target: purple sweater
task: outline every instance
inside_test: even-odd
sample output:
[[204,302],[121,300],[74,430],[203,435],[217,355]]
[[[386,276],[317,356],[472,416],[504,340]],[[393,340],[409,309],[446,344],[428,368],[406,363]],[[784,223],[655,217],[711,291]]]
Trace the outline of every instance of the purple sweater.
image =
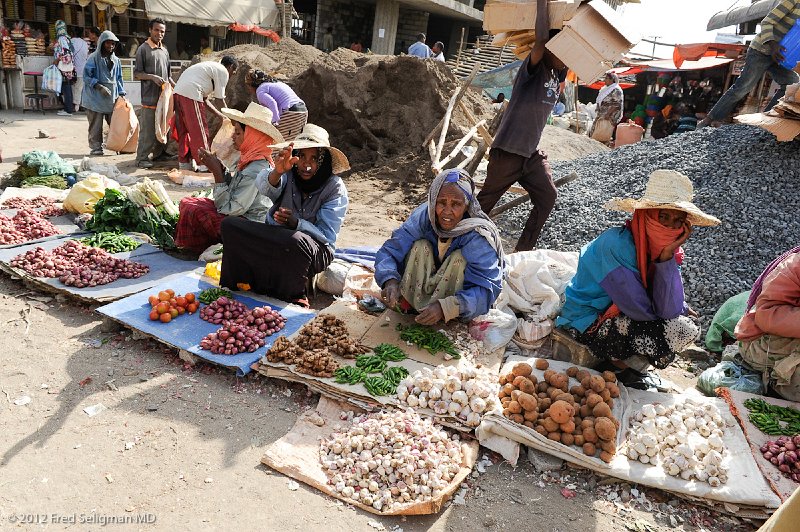
[[276,82],[272,83],[263,83],[256,89],[256,94],[259,104],[268,108],[272,112],[273,118],[273,124],[277,124],[280,120],[282,114],[288,109],[294,105],[300,103],[304,103],[288,85],[282,82]]

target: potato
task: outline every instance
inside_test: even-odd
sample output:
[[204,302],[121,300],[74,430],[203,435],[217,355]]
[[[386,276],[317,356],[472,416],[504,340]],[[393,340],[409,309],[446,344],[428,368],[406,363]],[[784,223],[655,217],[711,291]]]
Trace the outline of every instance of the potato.
[[609,453],[605,451],[600,452],[600,457],[604,462],[609,463],[611,462],[614,456],[614,455]]
[[516,376],[511,373],[507,373],[505,376],[506,382],[507,384],[511,384]]
[[586,404],[589,408],[593,409],[596,405],[602,402],[602,397],[599,396],[599,395],[592,392],[590,395],[587,395],[587,400]]
[[610,400],[605,401],[605,405],[606,403],[609,407],[609,408],[613,410],[614,406],[614,400],[612,399],[608,399]]
[[571,404],[564,401],[556,401],[549,407],[550,416],[556,423],[561,424],[570,421],[574,414],[574,408]]
[[610,390],[606,389],[603,389],[599,394],[603,401],[607,402],[611,399],[611,395]]
[[596,454],[596,450],[595,446],[591,443],[588,443],[588,442],[583,444],[582,449],[585,455],[589,456],[593,456]]
[[597,417],[595,421],[594,429],[597,435],[601,440],[608,441],[616,440],[616,426],[608,417]]
[[577,366],[572,366],[567,369],[566,373],[569,377],[573,377],[574,378],[577,374],[579,370]]
[[577,381],[582,382],[584,378],[589,377],[591,377],[591,373],[585,369],[581,369],[576,373],[575,378]]
[[610,383],[615,383],[617,382],[617,378],[614,372],[610,371],[604,371],[602,374],[603,379],[607,382]]
[[586,428],[582,430],[582,435],[585,441],[591,443],[596,443],[598,440],[598,438],[594,428],[590,427],[591,428]]
[[558,442],[561,440],[561,434],[558,432],[552,432],[547,434],[547,436],[550,440]]
[[527,376],[531,374],[533,369],[531,365],[523,362],[524,363],[519,363],[515,365],[512,369],[512,373],[516,376]]
[[547,393],[543,392],[541,392],[537,394],[537,395],[539,399],[544,399],[548,398],[548,397]]
[[581,447],[584,445],[585,441],[581,433],[573,436],[574,438],[574,445]]
[[547,382],[543,381],[541,382],[540,382],[536,385],[536,389],[538,393],[546,393],[548,389],[549,386],[548,386]]
[[592,428],[594,425],[594,420],[592,419],[586,418],[581,421],[580,425],[581,429]]
[[559,430],[559,425],[556,421],[549,417],[545,417],[543,421],[543,425],[545,429],[546,428],[548,432],[554,432],[558,430]]
[[553,370],[549,369],[543,372],[543,380],[549,382],[553,375],[557,374],[555,373],[558,373]]
[[572,422],[571,420],[566,423],[560,425],[559,427],[561,431],[562,432],[571,434],[575,432],[576,427],[573,421]]
[[601,376],[595,375],[590,378],[590,386],[592,390],[598,393],[605,389],[605,380]]
[[555,401],[557,396],[561,395],[562,392],[559,388],[551,387],[548,390],[548,397],[553,401]]
[[508,396],[505,391],[501,388],[498,394],[498,398],[501,399],[508,398]]
[[511,396],[512,392],[516,389],[513,385],[514,384],[506,383],[502,388],[502,389],[505,393],[507,396]]
[[522,380],[518,388],[525,393],[531,394],[535,393],[536,389],[536,385],[530,380],[526,377],[522,377]]
[[534,426],[533,422],[526,420],[523,423],[523,425],[529,428],[533,429],[534,427]]
[[577,386],[572,386],[569,391],[572,395],[580,397],[584,397],[585,393],[585,389],[581,386],[579,385],[575,385]]
[[580,381],[580,385],[587,391],[591,389],[591,378],[590,376],[586,376]]
[[537,375],[532,374],[530,375],[528,375],[527,377],[535,386],[538,382],[538,380],[536,376]]
[[524,419],[522,415],[518,414],[511,414],[510,418],[509,419],[514,422],[519,424],[523,424],[525,420]]
[[606,386],[609,391],[612,398],[618,398],[620,394],[619,388],[617,384],[615,383],[608,383]]
[[517,401],[525,411],[532,411],[537,412],[538,402],[536,398],[529,394],[525,393],[519,393],[521,394],[517,397]]
[[540,434],[546,437],[548,433],[546,429],[542,426],[540,425],[538,425],[534,427],[534,430]]
[[589,417],[592,413],[592,409],[587,405],[582,405],[579,410],[580,416],[584,418]]
[[543,359],[537,359],[535,362],[535,366],[537,370],[547,370],[549,366],[549,364],[547,360]]
[[504,407],[502,408],[507,408],[512,399],[509,397],[505,397],[501,399],[501,405]]
[[561,443],[568,446],[573,445],[574,441],[574,437],[572,434],[566,433],[562,433],[561,436]]
[[577,415],[573,417],[572,422],[575,423],[576,427],[580,426],[582,419],[579,415]]
[[521,406],[518,401],[516,401],[512,400],[509,404],[508,406],[508,410],[513,414],[519,414],[523,411],[522,410]]
[[569,378],[565,375],[559,375],[555,382],[557,382],[556,387],[561,389],[564,393],[568,392],[569,388]]
[[608,419],[611,419],[617,429],[618,431],[619,429],[621,424],[619,420],[613,416]]
[[514,390],[511,394],[510,396],[512,400],[517,401],[518,401],[519,396],[523,393],[519,390]]
[[537,411],[535,410],[531,411],[527,410],[526,409],[523,415],[523,416],[526,421],[537,421],[539,415]]
[[558,395],[555,398],[556,401],[561,400],[569,403],[572,405],[576,404],[574,398],[571,394],[563,392]]
[[603,417],[608,418],[612,416],[612,412],[610,407],[605,403],[601,402],[594,407],[593,412],[594,417],[598,418]]
[[526,378],[523,376],[515,376],[512,382],[512,383],[515,388],[519,388],[522,381],[522,380]]
[[504,375],[500,375],[498,379],[498,383],[502,386],[506,384],[507,383],[506,376]]
[[543,416],[541,417],[549,418],[549,409],[539,413]]
[[552,400],[548,398],[543,398],[538,402],[539,406],[539,412],[543,412],[548,409],[551,405],[552,404]]
[[505,407],[502,411],[502,415],[507,418],[510,418],[511,414],[511,412],[506,408]]
[[616,453],[616,442],[614,441],[602,441],[601,439],[601,442],[600,446],[602,450],[609,453],[613,455],[614,454]]

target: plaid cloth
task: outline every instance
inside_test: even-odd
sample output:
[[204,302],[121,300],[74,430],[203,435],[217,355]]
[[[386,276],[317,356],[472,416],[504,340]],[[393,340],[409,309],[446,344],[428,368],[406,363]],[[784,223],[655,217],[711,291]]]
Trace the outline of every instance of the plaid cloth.
[[221,236],[221,224],[225,216],[219,213],[213,200],[206,198],[186,197],[179,203],[179,218],[175,235],[175,242],[177,247],[195,251],[201,252],[211,245],[222,241]]

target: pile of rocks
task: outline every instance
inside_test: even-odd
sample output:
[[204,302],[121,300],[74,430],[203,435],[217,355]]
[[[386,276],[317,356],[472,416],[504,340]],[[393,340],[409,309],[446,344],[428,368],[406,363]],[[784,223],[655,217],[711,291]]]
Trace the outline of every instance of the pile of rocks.
[[[717,129],[709,128],[691,133],[636,144],[570,161],[552,163],[554,179],[576,171],[581,178],[561,188],[556,206],[541,236],[539,246],[564,251],[577,251],[607,228],[621,224],[627,215],[603,209],[603,204],[613,197],[638,197],[642,195],[649,173],[658,169],[676,170],[688,175],[695,185],[695,204],[721,219],[723,224],[714,228],[697,228],[685,246],[686,258],[683,269],[687,301],[702,314],[706,326],[720,305],[728,298],[748,289],[767,264],[784,251],[800,243],[800,186],[800,141],[779,143],[768,132],[749,126],[727,126]],[[505,237],[516,239],[529,213],[530,203],[509,211],[497,220]]]

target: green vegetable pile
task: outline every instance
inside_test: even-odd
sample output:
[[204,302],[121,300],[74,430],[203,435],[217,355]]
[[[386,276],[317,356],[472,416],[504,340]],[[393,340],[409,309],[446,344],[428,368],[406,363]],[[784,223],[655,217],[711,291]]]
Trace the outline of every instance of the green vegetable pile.
[[[363,382],[366,389],[373,396],[380,396],[393,395],[400,381],[409,375],[408,369],[400,366],[387,367],[386,362],[377,355],[363,355],[356,358],[356,366],[344,366],[337,369],[334,373],[334,378],[336,383],[355,385]],[[383,374],[370,376],[369,373],[379,373]]]
[[379,373],[386,369],[387,365],[386,361],[382,359],[379,355],[360,355],[356,357],[356,367],[367,373]]
[[202,303],[209,304],[215,301],[221,297],[225,297],[233,300],[233,294],[229,291],[225,289],[221,288],[211,288],[205,290],[201,292],[198,298]]
[[744,405],[750,412],[749,419],[755,426],[765,434],[772,435],[776,435],[793,436],[800,433],[800,411],[793,408],[772,405],[761,399],[753,398],[745,400]]
[[114,189],[106,189],[105,196],[96,203],[94,215],[86,225],[87,229],[97,232],[110,232],[119,233],[127,231],[132,231],[144,233],[150,236],[157,245],[165,249],[175,248],[174,235],[178,215],[171,212],[162,206],[156,207],[150,204],[142,206],[129,199],[122,191]]
[[20,184],[22,188],[38,186],[44,186],[56,189],[63,190],[67,188],[67,181],[62,175],[57,175],[38,176],[33,176],[22,179]]
[[135,250],[142,244],[140,242],[127,235],[109,232],[99,232],[85,238],[79,239],[79,242],[92,247],[100,248],[110,253],[116,253]]
[[363,381],[366,377],[366,373],[361,369],[354,366],[341,366],[334,373],[335,382],[342,384],[349,384],[354,385]]
[[377,355],[384,361],[400,361],[406,359],[407,355],[398,347],[394,345],[386,343],[382,343],[375,347],[374,352]]
[[418,347],[427,351],[432,355],[442,352],[448,354],[453,358],[457,359],[461,357],[455,346],[449,338],[444,334],[429,327],[418,324],[414,324],[406,326],[398,323],[397,328],[400,333],[400,338],[405,341],[410,342]]
[[375,376],[365,378],[364,385],[368,392],[373,396],[385,396],[394,394],[396,389],[396,385],[393,385],[391,381],[383,377]]

